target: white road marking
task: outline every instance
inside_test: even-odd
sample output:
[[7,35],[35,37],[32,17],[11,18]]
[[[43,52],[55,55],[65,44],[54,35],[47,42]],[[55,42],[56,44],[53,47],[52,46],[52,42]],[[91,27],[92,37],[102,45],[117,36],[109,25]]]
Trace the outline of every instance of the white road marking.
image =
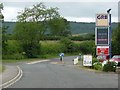
[[38,61],[35,61],[27,63],[25,64],[34,64],[44,62],[49,61],[51,60],[42,60]]
[[10,86],[16,82],[20,80],[23,74],[23,73],[19,66],[17,66],[17,67],[19,71],[17,75],[12,79],[5,83],[1,85],[0,84],[0,89],[9,87]]

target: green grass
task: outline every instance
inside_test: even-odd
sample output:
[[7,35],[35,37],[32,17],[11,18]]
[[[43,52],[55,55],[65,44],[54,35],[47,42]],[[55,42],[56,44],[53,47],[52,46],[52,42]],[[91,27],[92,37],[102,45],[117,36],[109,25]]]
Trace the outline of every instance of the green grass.
[[1,65],[0,66],[0,73],[4,71],[5,70],[5,66]]
[[[23,57],[25,56],[21,54],[22,52],[22,51],[17,41],[15,40],[8,40],[7,45],[8,43],[8,49],[7,47],[8,51],[8,54],[6,55],[2,55],[4,56],[4,60],[1,61],[4,63],[11,63],[22,62],[38,60],[47,59],[55,58],[59,58],[59,53],[63,52],[64,50],[64,45],[62,44],[58,41],[40,41],[41,47],[41,52],[39,56],[38,54],[38,58],[34,58],[30,59],[29,58],[25,59],[27,57]],[[65,53],[65,56],[68,56],[79,55],[79,51],[75,51],[77,52],[69,53]],[[80,42],[82,41],[75,41],[74,43],[79,46],[80,43],[84,43],[84,41]]]

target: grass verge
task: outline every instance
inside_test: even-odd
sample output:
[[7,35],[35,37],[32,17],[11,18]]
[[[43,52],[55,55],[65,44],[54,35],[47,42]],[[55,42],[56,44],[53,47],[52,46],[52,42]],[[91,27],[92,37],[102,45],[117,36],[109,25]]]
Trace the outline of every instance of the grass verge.
[[0,66],[0,73],[4,71],[5,70],[5,66],[1,65]]
[[[46,54],[44,55],[38,56],[38,58],[29,58],[17,60],[13,59],[6,59],[2,60],[2,63],[14,63],[21,62],[34,61],[46,59],[59,58],[59,54]],[[69,53],[65,54],[65,56],[69,56],[78,55],[77,53],[75,54],[76,53],[72,54],[67,54]]]

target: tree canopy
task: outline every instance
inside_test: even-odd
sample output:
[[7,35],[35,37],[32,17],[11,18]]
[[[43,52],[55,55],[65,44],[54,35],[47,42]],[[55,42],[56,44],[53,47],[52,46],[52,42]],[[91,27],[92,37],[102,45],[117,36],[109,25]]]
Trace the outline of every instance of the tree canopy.
[[[57,35],[64,36],[70,33],[67,29],[68,29],[69,24],[68,24],[67,20],[60,16],[59,11],[58,13],[58,9],[57,7],[53,8],[52,7],[48,8],[46,8],[46,6],[42,3],[38,3],[37,5],[33,5],[33,6],[34,7],[26,8],[21,12],[19,12],[19,15],[17,17],[18,21],[16,25],[16,27],[14,31],[15,36],[18,41],[19,41],[23,48],[23,51],[27,53],[25,54],[29,57],[37,57],[35,56],[40,53],[39,52],[40,50],[38,48],[40,39],[44,37],[45,33],[49,30],[51,31],[48,31],[52,33],[52,35]],[[36,53],[37,51],[38,53]],[[33,55],[34,54],[36,55]]]
[[112,53],[115,54],[120,54],[120,23],[118,23],[118,27],[117,27],[115,31],[114,29],[112,40]]

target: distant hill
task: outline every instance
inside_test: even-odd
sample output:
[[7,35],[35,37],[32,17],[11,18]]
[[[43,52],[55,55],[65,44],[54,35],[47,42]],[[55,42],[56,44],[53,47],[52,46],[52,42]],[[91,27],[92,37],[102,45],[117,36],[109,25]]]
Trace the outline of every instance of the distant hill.
[[[90,33],[94,33],[95,31],[95,23],[91,23],[79,22],[70,22],[70,30],[72,33],[73,34],[77,34]],[[16,22],[4,22],[4,24],[2,25],[8,26],[7,33],[12,34],[16,24]],[[117,23],[112,23],[112,30],[113,30],[117,27]]]
[[7,32],[8,34],[12,34],[14,29],[16,25],[16,22],[4,22],[3,25],[8,26]]
[[[95,33],[95,23],[86,23],[82,22],[84,23],[80,22],[70,22],[70,26],[71,28],[70,29],[73,34],[77,34],[86,33]],[[117,23],[112,23],[112,27],[111,25],[112,29],[113,30],[117,27]]]

